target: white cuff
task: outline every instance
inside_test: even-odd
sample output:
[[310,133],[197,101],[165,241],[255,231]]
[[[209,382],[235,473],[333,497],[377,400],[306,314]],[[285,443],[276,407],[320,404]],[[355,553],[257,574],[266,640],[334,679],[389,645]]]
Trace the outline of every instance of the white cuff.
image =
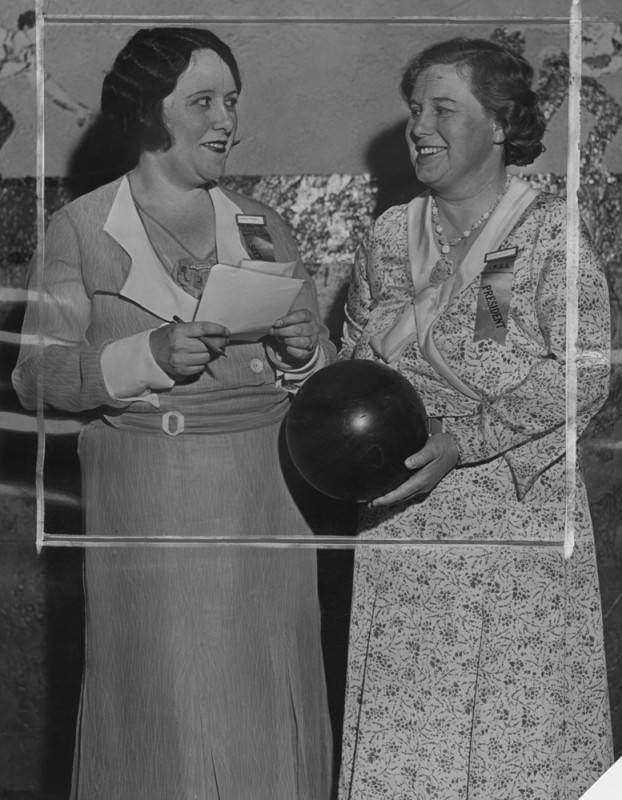
[[310,360],[300,367],[294,368],[285,368],[276,364],[276,380],[277,384],[288,390],[297,390],[311,374],[317,371],[326,365],[327,359],[324,350],[318,344]]
[[149,344],[151,329],[113,342],[104,348],[101,357],[101,365],[104,381],[109,394],[117,400],[145,400],[152,392],[167,390],[174,386],[174,381],[159,367],[154,358]]

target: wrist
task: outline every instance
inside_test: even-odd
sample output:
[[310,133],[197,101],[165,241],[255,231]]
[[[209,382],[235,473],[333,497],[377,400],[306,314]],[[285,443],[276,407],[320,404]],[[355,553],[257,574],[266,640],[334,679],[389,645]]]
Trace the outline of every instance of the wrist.
[[444,417],[428,417],[427,422],[428,435],[432,436],[436,434],[445,432],[444,425]]
[[306,359],[294,361],[287,359],[283,353],[279,353],[273,346],[268,345],[266,349],[269,357],[274,366],[281,371],[289,374],[304,373],[314,366],[318,360],[321,350],[319,343]]
[[319,345],[316,345],[314,350],[299,359],[297,358],[291,361],[288,365],[288,372],[293,372],[306,370],[310,367],[317,361],[319,353]]

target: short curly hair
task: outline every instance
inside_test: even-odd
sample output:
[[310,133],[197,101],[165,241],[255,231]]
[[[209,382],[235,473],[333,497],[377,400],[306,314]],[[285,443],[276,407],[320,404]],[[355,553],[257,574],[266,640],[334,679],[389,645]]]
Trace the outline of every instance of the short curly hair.
[[160,27],[137,31],[118,54],[109,73],[104,78],[101,96],[101,115],[119,136],[139,152],[169,149],[173,143],[170,133],[163,122],[162,102],[174,89],[180,76],[188,67],[193,51],[205,49],[214,51],[229,67],[237,90],[241,90],[241,79],[238,65],[228,45],[207,29],[183,27]]
[[504,132],[504,157],[506,165],[524,166],[533,162],[545,149],[541,141],[545,131],[545,121],[535,93],[531,88],[533,77],[533,69],[523,57],[500,45],[485,39],[459,37],[432,45],[413,58],[404,71],[401,82],[401,91],[406,100],[410,100],[415,83],[420,74],[429,67],[441,64],[454,65],[469,81],[472,93],[480,103],[502,127]]

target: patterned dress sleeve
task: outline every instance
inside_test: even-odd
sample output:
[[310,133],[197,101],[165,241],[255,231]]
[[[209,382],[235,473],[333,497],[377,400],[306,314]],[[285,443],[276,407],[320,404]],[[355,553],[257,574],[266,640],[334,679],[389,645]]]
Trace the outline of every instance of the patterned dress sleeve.
[[91,304],[83,283],[81,272],[81,254],[77,234],[67,212],[61,210],[51,219],[45,239],[45,263],[41,280],[37,281],[36,270],[32,270],[29,282],[34,297],[28,304],[22,329],[23,339],[16,367],[12,376],[14,388],[23,406],[28,409],[36,409],[38,386],[42,387],[45,404],[60,410],[79,412],[102,406],[123,407],[128,403],[113,399],[107,390],[101,367],[101,354],[107,343],[94,344],[88,340],[88,330],[91,319]]
[[356,250],[351,278],[348,288],[347,298],[344,310],[344,319],[339,359],[347,359],[351,358],[360,336],[364,328],[373,304],[372,290],[369,278],[369,254],[371,250],[371,245],[361,243]]
[[[547,352],[533,360],[523,382],[497,395],[483,395],[478,413],[466,417],[446,419],[445,428],[457,441],[462,465],[490,459],[502,453],[512,470],[519,498],[523,497],[539,475],[565,453],[566,431],[566,248],[565,226],[559,206],[557,212],[550,214],[541,231],[538,244],[534,251],[535,266],[541,265],[534,293],[537,319]],[[586,233],[581,230],[578,268],[578,315],[576,371],[577,375],[576,409],[577,413],[577,432],[579,436],[607,398],[608,391],[610,335],[610,321],[607,285],[603,271]]]

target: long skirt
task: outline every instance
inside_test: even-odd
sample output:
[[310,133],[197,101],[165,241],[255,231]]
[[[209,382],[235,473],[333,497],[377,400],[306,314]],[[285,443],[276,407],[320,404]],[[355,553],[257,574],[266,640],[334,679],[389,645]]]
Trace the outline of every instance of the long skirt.
[[[122,544],[85,548],[86,660],[77,733],[72,800],[323,800],[330,795],[331,739],[321,648],[315,553],[310,550],[217,544],[187,545]],[[241,536],[247,538],[308,534],[308,528],[290,495],[279,468],[277,452],[278,425],[233,434],[169,436],[155,433],[128,433],[98,421],[83,430],[80,445],[88,535]]]
[[[558,539],[563,539],[563,462],[555,467],[557,495],[546,484],[534,490],[534,501],[518,502],[507,471],[500,459],[469,470],[454,470],[423,502],[401,509],[364,513],[361,524],[363,545],[356,553],[339,800],[577,800],[612,763],[612,747],[599,589],[591,525],[584,487],[579,483],[575,550],[567,560]],[[397,541],[381,545],[373,543],[378,537]]]

